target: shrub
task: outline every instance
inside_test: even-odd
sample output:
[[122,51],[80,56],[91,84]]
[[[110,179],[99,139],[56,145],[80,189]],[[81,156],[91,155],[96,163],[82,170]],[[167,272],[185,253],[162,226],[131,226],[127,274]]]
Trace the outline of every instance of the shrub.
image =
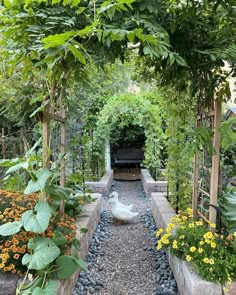
[[[162,248],[169,249],[174,255],[191,263],[196,272],[205,279],[209,281],[218,282],[223,284],[236,279],[236,232],[233,234],[228,234],[222,231],[217,231],[213,232],[209,231],[208,226],[201,220],[194,221],[192,217],[192,210],[188,208],[186,212],[180,212],[176,217],[172,219],[172,223],[168,224],[166,230],[160,229],[157,233],[157,237],[161,237],[158,241],[157,248],[160,249]],[[215,225],[211,223],[210,227],[215,227]]]

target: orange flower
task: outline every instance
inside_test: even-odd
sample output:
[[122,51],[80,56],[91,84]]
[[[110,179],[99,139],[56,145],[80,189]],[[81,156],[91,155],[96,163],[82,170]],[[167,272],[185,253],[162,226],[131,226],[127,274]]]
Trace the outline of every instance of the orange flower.
[[14,257],[14,259],[18,260],[20,256],[19,254],[16,254],[12,257]]
[[232,241],[234,238],[232,234],[230,234],[229,236],[228,234],[227,240],[228,240]]
[[9,247],[11,245],[11,241],[6,241],[5,243],[5,247]]

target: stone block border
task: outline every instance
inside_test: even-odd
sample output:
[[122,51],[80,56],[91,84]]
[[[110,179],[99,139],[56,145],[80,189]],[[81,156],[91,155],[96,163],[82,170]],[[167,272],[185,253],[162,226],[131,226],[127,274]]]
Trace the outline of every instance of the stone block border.
[[[221,286],[222,285],[210,282],[204,280],[193,271],[190,264],[177,258],[177,257],[169,253],[168,257],[169,259],[170,266],[174,274],[175,279],[177,283],[180,295],[223,295]],[[176,216],[175,212],[171,207],[168,201],[164,196],[163,193],[151,193],[151,204],[153,217],[155,221],[158,228],[166,228],[172,217]],[[236,295],[236,282],[235,282],[229,286],[229,290],[224,292],[225,295]]]
[[[84,207],[84,213],[76,218],[77,233],[77,237],[80,241],[81,245],[81,250],[79,254],[83,260],[88,253],[88,249],[91,242],[92,238],[100,219],[101,208],[102,202],[102,195],[98,193],[94,193],[93,197],[97,199],[94,203],[86,204]],[[17,286],[23,279],[17,275],[0,272],[0,295],[15,295]],[[71,295],[77,281],[80,271],[78,270],[71,278],[64,280],[60,280],[58,287],[57,295]],[[85,235],[80,233],[80,228],[84,228],[84,227],[88,229],[88,231]]]
[[150,174],[150,172],[146,169],[141,169],[141,179],[142,183],[146,196],[151,197],[151,193],[154,192],[167,192],[167,181],[154,181],[154,180]]
[[89,181],[85,181],[85,186],[88,188],[93,189],[91,190],[95,193],[100,193],[109,192],[112,184],[113,178],[113,170],[108,170],[101,179],[100,181],[95,182]]

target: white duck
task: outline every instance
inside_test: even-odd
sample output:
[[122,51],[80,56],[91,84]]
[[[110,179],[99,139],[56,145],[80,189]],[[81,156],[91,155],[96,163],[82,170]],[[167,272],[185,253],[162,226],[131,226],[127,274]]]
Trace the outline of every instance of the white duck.
[[131,205],[129,206],[127,206],[123,204],[118,201],[118,194],[116,195],[115,193],[115,196],[108,201],[111,205],[111,212],[114,218],[121,222],[124,221],[128,221],[130,220],[139,214],[138,212],[132,212],[130,211],[131,207]]
[[130,211],[131,211],[131,210],[133,206],[133,204],[129,205],[126,205],[120,202],[119,201],[118,197],[118,193],[115,191],[111,193],[110,196],[111,197],[113,197],[117,202],[118,206]]

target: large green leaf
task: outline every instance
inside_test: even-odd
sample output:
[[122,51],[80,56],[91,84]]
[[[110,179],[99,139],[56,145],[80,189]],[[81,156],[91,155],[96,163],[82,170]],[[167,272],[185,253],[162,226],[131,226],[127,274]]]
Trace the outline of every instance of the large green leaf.
[[14,221],[16,222],[7,223],[0,226],[0,235],[4,236],[8,236],[13,235],[18,232],[19,232],[23,224],[22,221]]
[[10,174],[19,170],[22,168],[24,169],[28,169],[29,164],[27,163],[29,162],[21,162],[23,163],[19,163],[9,168],[6,172],[6,174]]
[[60,255],[60,250],[51,239],[42,237],[37,237],[32,239],[31,239],[28,244],[28,248],[33,250],[33,254],[25,254],[22,260],[22,264],[27,266],[29,270],[30,269],[41,270],[45,268],[46,267]]
[[49,224],[50,219],[52,215],[52,212],[50,207],[47,202],[41,202],[37,203],[34,209],[37,213],[36,213],[32,210],[25,211],[22,217],[23,226],[27,231],[31,231],[36,233],[40,233],[44,232],[47,228]]
[[45,190],[48,195],[54,200],[59,201],[68,199],[71,194],[73,191],[72,189],[63,187],[56,185],[52,184],[45,187]]
[[57,282],[53,280],[49,280],[45,287],[45,288],[36,287],[33,291],[32,295],[56,295],[57,293]]
[[225,224],[227,229],[231,232],[236,232],[236,213],[235,215],[236,209],[236,189],[231,188],[223,192],[221,201],[220,202],[220,206],[221,214],[223,221]]
[[56,262],[57,264],[60,268],[57,272],[59,280],[60,279],[64,279],[68,278],[78,269],[78,265],[75,260],[72,256],[61,256],[57,258]]
[[51,35],[43,39],[42,42],[44,43],[44,47],[45,49],[52,48],[64,45],[71,37],[76,36],[77,36],[78,32],[74,31],[67,31],[67,32],[60,34]]
[[81,51],[74,46],[72,45],[68,45],[68,49],[71,51],[75,58],[79,60],[82,64],[86,64],[86,60]]
[[78,256],[80,255],[74,254],[70,255],[72,256],[75,262],[82,271],[86,272],[87,270],[86,263]]
[[68,241],[60,231],[54,231],[55,236],[52,238],[52,241],[58,246],[60,246],[66,244]]
[[26,188],[24,192],[24,194],[29,194],[35,192],[42,191],[45,187],[47,181],[51,175],[51,173],[48,169],[44,168],[46,169],[40,169],[36,174],[36,180],[31,179]]

